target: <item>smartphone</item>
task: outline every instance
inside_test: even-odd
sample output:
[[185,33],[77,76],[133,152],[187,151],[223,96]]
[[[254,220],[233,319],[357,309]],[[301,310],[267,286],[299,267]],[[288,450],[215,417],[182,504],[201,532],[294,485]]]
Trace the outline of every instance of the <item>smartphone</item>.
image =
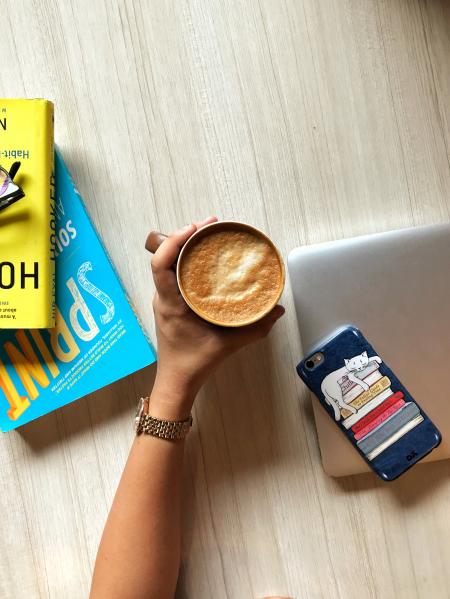
[[396,376],[366,339],[360,330],[353,326],[347,326],[338,330],[312,350],[297,366],[298,375],[315,395],[333,420],[376,474],[385,481],[393,481],[438,446],[441,441],[441,434]]

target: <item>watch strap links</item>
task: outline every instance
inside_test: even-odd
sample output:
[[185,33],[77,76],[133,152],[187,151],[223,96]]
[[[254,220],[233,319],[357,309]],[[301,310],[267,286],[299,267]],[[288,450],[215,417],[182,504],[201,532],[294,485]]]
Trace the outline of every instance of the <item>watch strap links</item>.
[[184,438],[190,430],[193,421],[192,416],[182,421],[169,421],[162,419],[156,418],[148,414],[142,414],[136,431],[137,434],[148,434],[162,439],[171,440],[179,440]]

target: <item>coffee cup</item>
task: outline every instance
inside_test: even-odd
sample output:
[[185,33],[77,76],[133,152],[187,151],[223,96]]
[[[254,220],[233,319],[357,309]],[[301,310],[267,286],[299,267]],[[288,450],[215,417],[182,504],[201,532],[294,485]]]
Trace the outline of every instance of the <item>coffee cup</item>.
[[[283,291],[285,279],[285,273],[283,261],[278,250],[271,240],[260,230],[250,225],[234,221],[220,221],[209,224],[195,232],[184,245],[179,255],[176,267],[177,281],[181,295],[190,308],[203,319],[213,324],[225,327],[239,327],[251,324],[259,320],[269,313],[277,303]],[[154,250],[163,238],[152,232],[145,247]]]

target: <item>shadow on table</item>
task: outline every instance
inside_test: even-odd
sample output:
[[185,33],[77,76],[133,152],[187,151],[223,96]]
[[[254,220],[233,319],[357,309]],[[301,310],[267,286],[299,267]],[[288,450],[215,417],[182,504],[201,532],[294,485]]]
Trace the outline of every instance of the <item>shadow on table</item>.
[[[185,589],[189,587],[191,557],[195,552],[193,532],[203,526],[202,519],[210,512],[209,518],[224,509],[224,505],[236,500],[234,494],[237,487],[249,498],[252,494],[251,487],[263,485],[260,481],[278,465],[285,471],[291,463],[300,477],[304,463],[297,437],[302,434],[299,405],[291,400],[284,402],[282,389],[288,384],[286,377],[297,375],[290,363],[292,358],[287,349],[287,343],[280,329],[280,335],[272,335],[268,338],[244,349],[227,361],[207,384],[197,402],[194,417],[194,427],[187,444],[184,492],[184,515],[188,514],[183,524],[183,557],[176,597],[182,599],[188,596]],[[206,495],[211,508],[200,515],[196,495]],[[268,495],[263,501],[271,501]]]
[[133,416],[137,405],[138,398],[149,394],[153,385],[156,372],[156,363],[145,368],[105,387],[25,425],[15,431],[35,453],[43,452],[48,447],[58,443],[62,440],[74,438],[81,435],[90,429],[100,430],[112,427],[116,421],[123,427],[125,414],[129,414],[127,433],[131,429]]
[[223,478],[234,478],[253,473],[287,458],[292,453],[290,444],[285,442],[292,433],[292,420],[289,416],[289,406],[279,401],[282,394],[279,378],[281,370],[287,367],[275,345],[276,335],[256,344],[245,348],[229,359],[206,385],[196,409],[198,420],[197,432],[204,457],[209,481],[220,484]]
[[377,487],[381,492],[389,493],[398,505],[406,509],[417,505],[424,501],[427,497],[436,493],[442,486],[447,484],[450,472],[450,465],[448,460],[418,464],[395,481],[389,482],[383,482],[374,474],[368,473],[332,479],[340,490],[350,494],[364,493]]

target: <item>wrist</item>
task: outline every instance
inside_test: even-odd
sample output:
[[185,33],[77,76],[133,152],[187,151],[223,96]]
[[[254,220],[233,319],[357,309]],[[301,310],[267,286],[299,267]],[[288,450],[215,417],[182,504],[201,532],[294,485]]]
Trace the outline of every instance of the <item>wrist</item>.
[[169,379],[157,374],[153,388],[150,396],[149,407],[149,414],[157,418],[175,421],[184,420],[190,416],[192,408],[197,392],[192,386],[175,379]]
[[198,375],[196,376],[191,373],[189,369],[184,369],[181,367],[174,368],[168,367],[164,363],[158,362],[157,367],[157,371],[154,386],[162,395],[166,396],[169,401],[184,403],[188,401],[193,402],[203,383],[203,379]]

